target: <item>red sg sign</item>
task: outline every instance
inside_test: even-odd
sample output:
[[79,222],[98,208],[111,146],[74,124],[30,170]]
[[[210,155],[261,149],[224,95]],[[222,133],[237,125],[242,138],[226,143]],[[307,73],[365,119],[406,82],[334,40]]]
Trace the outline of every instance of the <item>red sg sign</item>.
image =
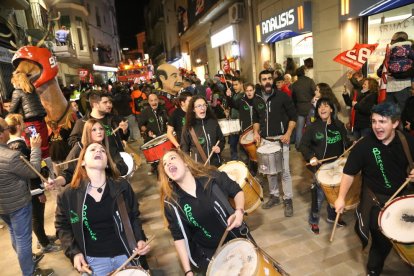
[[89,70],[83,69],[79,69],[78,73],[80,78],[86,78],[89,72],[87,71]]
[[356,71],[360,70],[363,65],[364,65],[368,58],[372,53],[377,48],[378,44],[360,44],[356,43],[353,49],[343,52],[338,55],[333,60],[344,65],[351,68]]

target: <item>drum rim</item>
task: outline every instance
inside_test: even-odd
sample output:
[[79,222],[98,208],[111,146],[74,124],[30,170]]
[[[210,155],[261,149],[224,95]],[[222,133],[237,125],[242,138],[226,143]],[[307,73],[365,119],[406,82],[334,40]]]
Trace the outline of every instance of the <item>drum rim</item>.
[[[217,251],[212,257],[210,261],[208,266],[206,275],[208,276],[211,275],[212,263],[213,265],[214,261],[216,258],[222,251],[225,247],[226,245],[239,241],[244,241],[250,243],[253,247],[255,251],[257,259],[258,261],[259,259],[258,249],[257,246],[248,239],[244,238],[236,238],[234,239],[233,239],[224,244],[221,248],[215,250],[217,250]],[[256,262],[256,265],[255,270],[253,275],[256,275],[258,271],[258,266]]]
[[385,234],[381,222],[383,213],[384,214],[386,210],[386,209],[394,203],[400,200],[407,198],[414,198],[414,194],[410,194],[412,195],[405,195],[398,197],[395,198],[390,202],[382,208],[381,208],[380,212],[378,216],[378,225],[381,232],[390,240],[394,242],[405,244],[410,243],[414,243],[414,240],[410,242],[405,242],[392,238]]
[[[220,169],[223,167],[229,164],[233,164],[234,163],[238,164],[239,163],[244,166],[245,170],[245,172],[247,172],[243,178],[243,179],[245,183],[245,180],[250,172],[249,171],[246,165],[246,164],[241,161],[236,160],[232,160],[232,161],[227,162],[219,167],[218,170],[221,172],[225,172],[227,175],[227,172]],[[237,181],[235,181],[238,185],[239,184],[240,188],[241,188],[245,185],[241,186],[240,185]]]
[[[120,271],[120,272],[127,269],[133,269],[141,271],[145,273],[145,275],[146,275],[150,276],[151,274],[146,271],[148,270],[146,270],[140,266],[126,266],[121,270]],[[114,271],[110,274],[111,276],[113,272],[116,272]]]
[[[165,141],[169,141],[169,140],[166,134],[163,134],[147,142],[140,147],[141,150],[146,150],[157,146],[165,142]],[[160,140],[159,143],[149,146],[147,145],[149,144],[153,142],[154,142],[155,139],[159,139]]]
[[[272,144],[268,143],[270,144],[265,144],[258,147],[257,148],[257,153],[264,154],[274,154],[282,151],[282,147],[280,145],[276,144]],[[280,149],[274,152],[267,153],[263,152],[259,152],[259,149],[263,147],[267,146],[265,147],[271,146],[275,146],[279,148]]]

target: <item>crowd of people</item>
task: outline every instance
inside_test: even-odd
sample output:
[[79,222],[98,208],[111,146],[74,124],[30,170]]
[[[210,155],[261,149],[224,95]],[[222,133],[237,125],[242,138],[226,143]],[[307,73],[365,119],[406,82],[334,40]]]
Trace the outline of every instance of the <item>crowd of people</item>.
[[[42,256],[31,253],[32,228],[40,244],[41,254],[62,250],[79,272],[105,275],[115,270],[135,252],[142,257],[131,262],[148,270],[145,256],[150,250],[139,216],[138,203],[128,178],[128,167],[121,155],[127,143],[141,142],[148,143],[163,136],[174,146],[151,164],[148,174],[160,183],[163,213],[186,276],[204,273],[224,234],[226,241],[239,237],[241,232],[233,230],[247,227],[244,221],[245,195],[239,184],[216,169],[226,163],[222,155],[227,139],[230,149],[230,160],[245,160],[253,177],[260,173],[267,177],[268,195],[261,208],[270,209],[283,203],[285,218],[294,216],[294,198],[290,165],[291,150],[301,152],[313,176],[310,186],[312,197],[308,221],[310,232],[319,234],[320,213],[325,196],[316,172],[325,164],[336,166],[335,159],[354,146],[345,164],[338,199],[327,206],[327,222],[332,224],[345,208],[345,197],[357,174],[362,171],[362,195],[357,210],[360,236],[366,246],[368,233],[373,237],[367,265],[368,275],[379,275],[392,245],[379,229],[377,220],[380,209],[406,178],[414,179],[414,170],[406,154],[414,155],[413,122],[414,85],[413,76],[390,74],[388,82],[403,89],[389,91],[386,102],[378,102],[379,87],[377,80],[355,72],[348,74],[351,91],[343,90],[343,100],[353,116],[347,125],[337,116],[344,109],[329,85],[323,82],[315,83],[312,58],[304,59],[304,65],[298,67],[292,58],[288,58],[285,68],[266,62],[258,76],[258,84],[245,82],[240,71],[235,70],[232,75],[220,72],[212,78],[206,75],[203,85],[194,73],[181,76],[178,69],[168,64],[160,65],[156,71],[158,86],[149,83],[141,84],[111,83],[99,87],[87,86],[62,88],[77,119],[71,130],[57,136],[31,131],[34,124],[44,126],[45,111],[35,93],[25,94],[20,87],[15,87],[11,101],[3,101],[0,122],[0,176],[3,182],[15,185],[1,187],[0,205],[0,216],[10,228],[13,246],[16,250],[23,275],[52,275],[35,267]],[[58,196],[55,223],[57,236],[47,236],[44,230],[45,189],[63,189]],[[258,159],[239,144],[240,137],[249,132],[257,149]],[[391,43],[395,47],[405,47],[408,38],[398,32]],[[25,165],[20,154],[48,179],[45,183]],[[222,120],[236,122],[238,130],[228,132]],[[41,157],[50,158],[55,166],[41,166]],[[341,217],[337,222],[338,226],[347,226]],[[367,199],[372,194],[377,200],[375,204]],[[69,162],[64,168],[56,164],[63,161]],[[409,145],[408,153],[402,148],[405,142]],[[230,206],[228,198],[233,198],[234,204]]]

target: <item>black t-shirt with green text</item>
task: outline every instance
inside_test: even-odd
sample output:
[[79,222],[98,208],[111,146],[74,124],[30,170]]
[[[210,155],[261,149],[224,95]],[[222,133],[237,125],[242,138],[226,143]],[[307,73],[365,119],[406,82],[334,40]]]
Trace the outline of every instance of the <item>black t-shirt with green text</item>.
[[182,108],[178,108],[172,113],[171,117],[169,117],[168,121],[168,125],[173,127],[176,134],[177,141],[180,143],[182,130],[185,124],[185,120],[186,112],[183,111]]
[[326,140],[327,147],[326,148],[326,152],[324,158],[327,158],[335,156],[339,156],[343,153],[344,149],[343,143],[343,139],[340,132],[338,127],[334,124],[330,123],[332,124],[327,125],[326,134],[327,135]]

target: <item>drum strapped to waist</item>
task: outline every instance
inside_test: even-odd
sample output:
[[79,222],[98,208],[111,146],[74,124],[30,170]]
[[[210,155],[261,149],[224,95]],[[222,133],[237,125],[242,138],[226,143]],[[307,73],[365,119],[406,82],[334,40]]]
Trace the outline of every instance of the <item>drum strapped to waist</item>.
[[394,248],[405,262],[414,267],[414,195],[408,195],[395,198],[380,211],[378,218],[378,224],[382,233],[392,242]]
[[258,172],[267,175],[271,175],[276,174],[282,172],[283,168],[283,146],[280,140],[276,139],[273,141],[269,141],[268,139],[264,139],[268,141],[262,141],[262,145],[257,149]]
[[[252,176],[244,163],[239,161],[231,161],[224,164],[218,168],[218,170],[224,172],[234,181],[240,186],[244,193],[245,203],[244,208],[246,213],[250,214],[251,213],[260,206],[263,199],[263,190],[261,186],[257,180]],[[234,202],[231,198],[230,202],[234,208],[235,207]]]
[[[346,162],[347,158],[341,158],[334,162],[323,164],[316,173],[316,178],[320,184],[323,191],[329,204],[333,207],[336,200],[338,198],[341,180],[343,173],[343,169]],[[353,182],[345,198],[345,210],[349,210],[357,207],[360,200],[361,188],[361,180],[360,173],[354,177]]]
[[218,122],[221,130],[224,136],[227,136],[231,134],[238,134],[240,131],[240,123],[239,119],[219,119]]
[[250,160],[257,162],[257,149],[256,142],[254,139],[254,135],[253,126],[249,126],[240,136],[240,143],[247,153],[249,157]]
[[165,134],[155,138],[141,146],[141,149],[147,161],[147,163],[152,163],[156,162],[162,158],[165,153],[166,152],[173,148],[174,148],[174,146],[169,139],[168,139],[166,134]]

